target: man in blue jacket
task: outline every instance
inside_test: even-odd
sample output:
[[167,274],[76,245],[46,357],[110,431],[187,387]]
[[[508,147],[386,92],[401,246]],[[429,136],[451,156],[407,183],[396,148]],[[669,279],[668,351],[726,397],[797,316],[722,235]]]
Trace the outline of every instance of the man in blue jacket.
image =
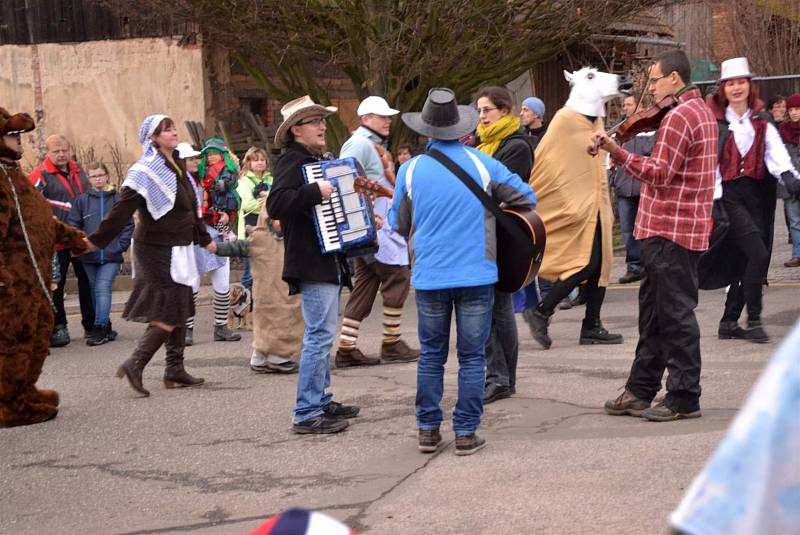
[[[452,417],[456,439],[456,455],[471,455],[486,444],[476,433],[483,410],[483,391],[485,376],[485,345],[489,335],[495,283],[498,279],[496,261],[495,218],[458,178],[430,156],[422,154],[405,163],[399,170],[393,202],[389,215],[390,226],[407,237],[412,265],[412,284],[416,291],[420,346],[417,381],[416,416],[419,432],[419,450],[425,453],[436,452],[442,441],[439,427],[443,418],[440,403],[442,397],[444,367],[448,354],[451,315],[454,307],[456,312],[459,383],[458,400]],[[438,150],[458,165],[497,201],[519,207],[535,205],[535,196],[530,187],[497,160],[472,148],[461,145],[457,140],[475,129],[478,119],[477,111],[467,106],[458,106],[451,89],[433,88],[429,93],[421,113],[406,113],[401,116],[404,123],[417,133],[432,139],[427,148]]]

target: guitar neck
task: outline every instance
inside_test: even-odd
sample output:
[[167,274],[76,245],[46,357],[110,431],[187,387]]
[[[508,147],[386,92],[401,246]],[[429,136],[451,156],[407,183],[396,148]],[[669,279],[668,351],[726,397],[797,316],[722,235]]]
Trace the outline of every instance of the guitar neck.
[[360,193],[368,193],[378,197],[383,197],[392,198],[394,194],[394,190],[382,186],[379,182],[359,176],[355,179],[354,184],[355,189]]

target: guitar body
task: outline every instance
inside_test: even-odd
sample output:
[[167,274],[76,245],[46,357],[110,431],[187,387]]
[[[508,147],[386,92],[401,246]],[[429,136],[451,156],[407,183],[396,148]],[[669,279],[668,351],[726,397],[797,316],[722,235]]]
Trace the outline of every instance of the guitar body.
[[545,250],[546,238],[546,231],[543,223],[533,208],[503,208],[503,211],[511,223],[521,230],[525,237],[524,242],[520,240],[498,223],[496,227],[498,279],[496,287],[500,291],[512,293],[525,287],[532,282],[540,267]]

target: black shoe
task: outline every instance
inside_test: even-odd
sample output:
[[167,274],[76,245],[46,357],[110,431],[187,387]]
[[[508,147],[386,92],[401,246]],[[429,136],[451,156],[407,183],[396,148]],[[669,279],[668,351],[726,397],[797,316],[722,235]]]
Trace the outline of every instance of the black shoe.
[[90,334],[86,340],[86,345],[91,346],[96,346],[104,344],[110,341],[109,335],[109,331],[108,326],[102,325],[95,325]]
[[743,338],[754,343],[766,343],[770,341],[770,339],[759,320],[753,321],[748,320],[747,327],[744,331],[744,335]]
[[340,403],[331,401],[324,408],[324,412],[325,416],[335,419],[342,419],[355,418],[360,413],[360,407],[344,405]]
[[548,329],[549,317],[548,317],[541,313],[535,308],[531,308],[523,311],[523,317],[527,324],[533,338],[545,349],[549,349],[552,345],[552,341],[548,334]]
[[117,331],[113,330],[112,324],[110,321],[107,327],[108,329],[108,337],[109,341],[115,341],[118,335]]
[[241,335],[232,331],[225,325],[215,325],[213,337],[215,341],[237,341],[241,340]]
[[485,389],[483,401],[484,405],[489,404],[497,400],[510,398],[512,394],[511,388],[507,386],[504,386],[493,383],[489,383]]
[[740,327],[736,321],[721,321],[718,330],[718,338],[722,340],[735,339],[745,339],[745,331]]
[[624,340],[622,335],[617,333],[610,333],[598,322],[596,326],[590,329],[583,327],[581,329],[579,341],[579,345],[610,344],[622,344]]
[[50,337],[50,347],[52,348],[63,347],[69,344],[71,340],[69,334],[67,327],[64,325],[59,325],[54,328],[53,332]]
[[343,431],[349,426],[349,422],[346,420],[334,419],[323,414],[319,416],[293,424],[292,431],[297,434],[324,434],[337,433]]
[[642,280],[643,276],[641,273],[632,272],[628,271],[626,274],[618,279],[618,284],[626,284],[636,282]]

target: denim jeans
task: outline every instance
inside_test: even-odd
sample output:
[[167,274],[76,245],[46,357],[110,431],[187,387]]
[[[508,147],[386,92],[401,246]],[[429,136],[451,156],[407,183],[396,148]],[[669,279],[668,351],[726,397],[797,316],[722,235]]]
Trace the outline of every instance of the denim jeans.
[[293,423],[299,423],[322,414],[325,406],[331,402],[333,396],[325,390],[330,387],[330,355],[337,328],[340,290],[340,286],[328,283],[300,282],[302,316],[305,322],[303,341],[299,366],[299,373]]
[[785,211],[789,219],[790,233],[792,240],[792,258],[800,258],[800,199],[796,198],[784,199],[784,205]]
[[112,296],[112,289],[114,281],[120,269],[120,263],[109,262],[104,264],[83,263],[83,267],[88,278],[92,293],[92,301],[95,313],[95,317],[94,324],[102,326],[108,325],[110,321],[110,315]]
[[641,246],[640,241],[635,239],[633,234],[640,197],[618,197],[618,210],[621,230],[626,250],[626,256],[627,272],[638,273],[642,272],[641,261]]
[[475,287],[416,291],[420,353],[417,377],[416,416],[418,429],[431,430],[439,427],[443,419],[440,403],[443,395],[444,367],[448,356],[452,310],[456,312],[457,341],[456,345],[459,363],[458,380],[458,396],[453,415],[453,428],[457,436],[472,435],[478,427],[483,411],[483,400],[485,373],[485,346],[489,336],[494,296],[494,285]]
[[243,286],[247,288],[252,290],[253,280],[251,270],[250,261],[249,257],[242,257],[243,267],[243,272],[240,281]]

